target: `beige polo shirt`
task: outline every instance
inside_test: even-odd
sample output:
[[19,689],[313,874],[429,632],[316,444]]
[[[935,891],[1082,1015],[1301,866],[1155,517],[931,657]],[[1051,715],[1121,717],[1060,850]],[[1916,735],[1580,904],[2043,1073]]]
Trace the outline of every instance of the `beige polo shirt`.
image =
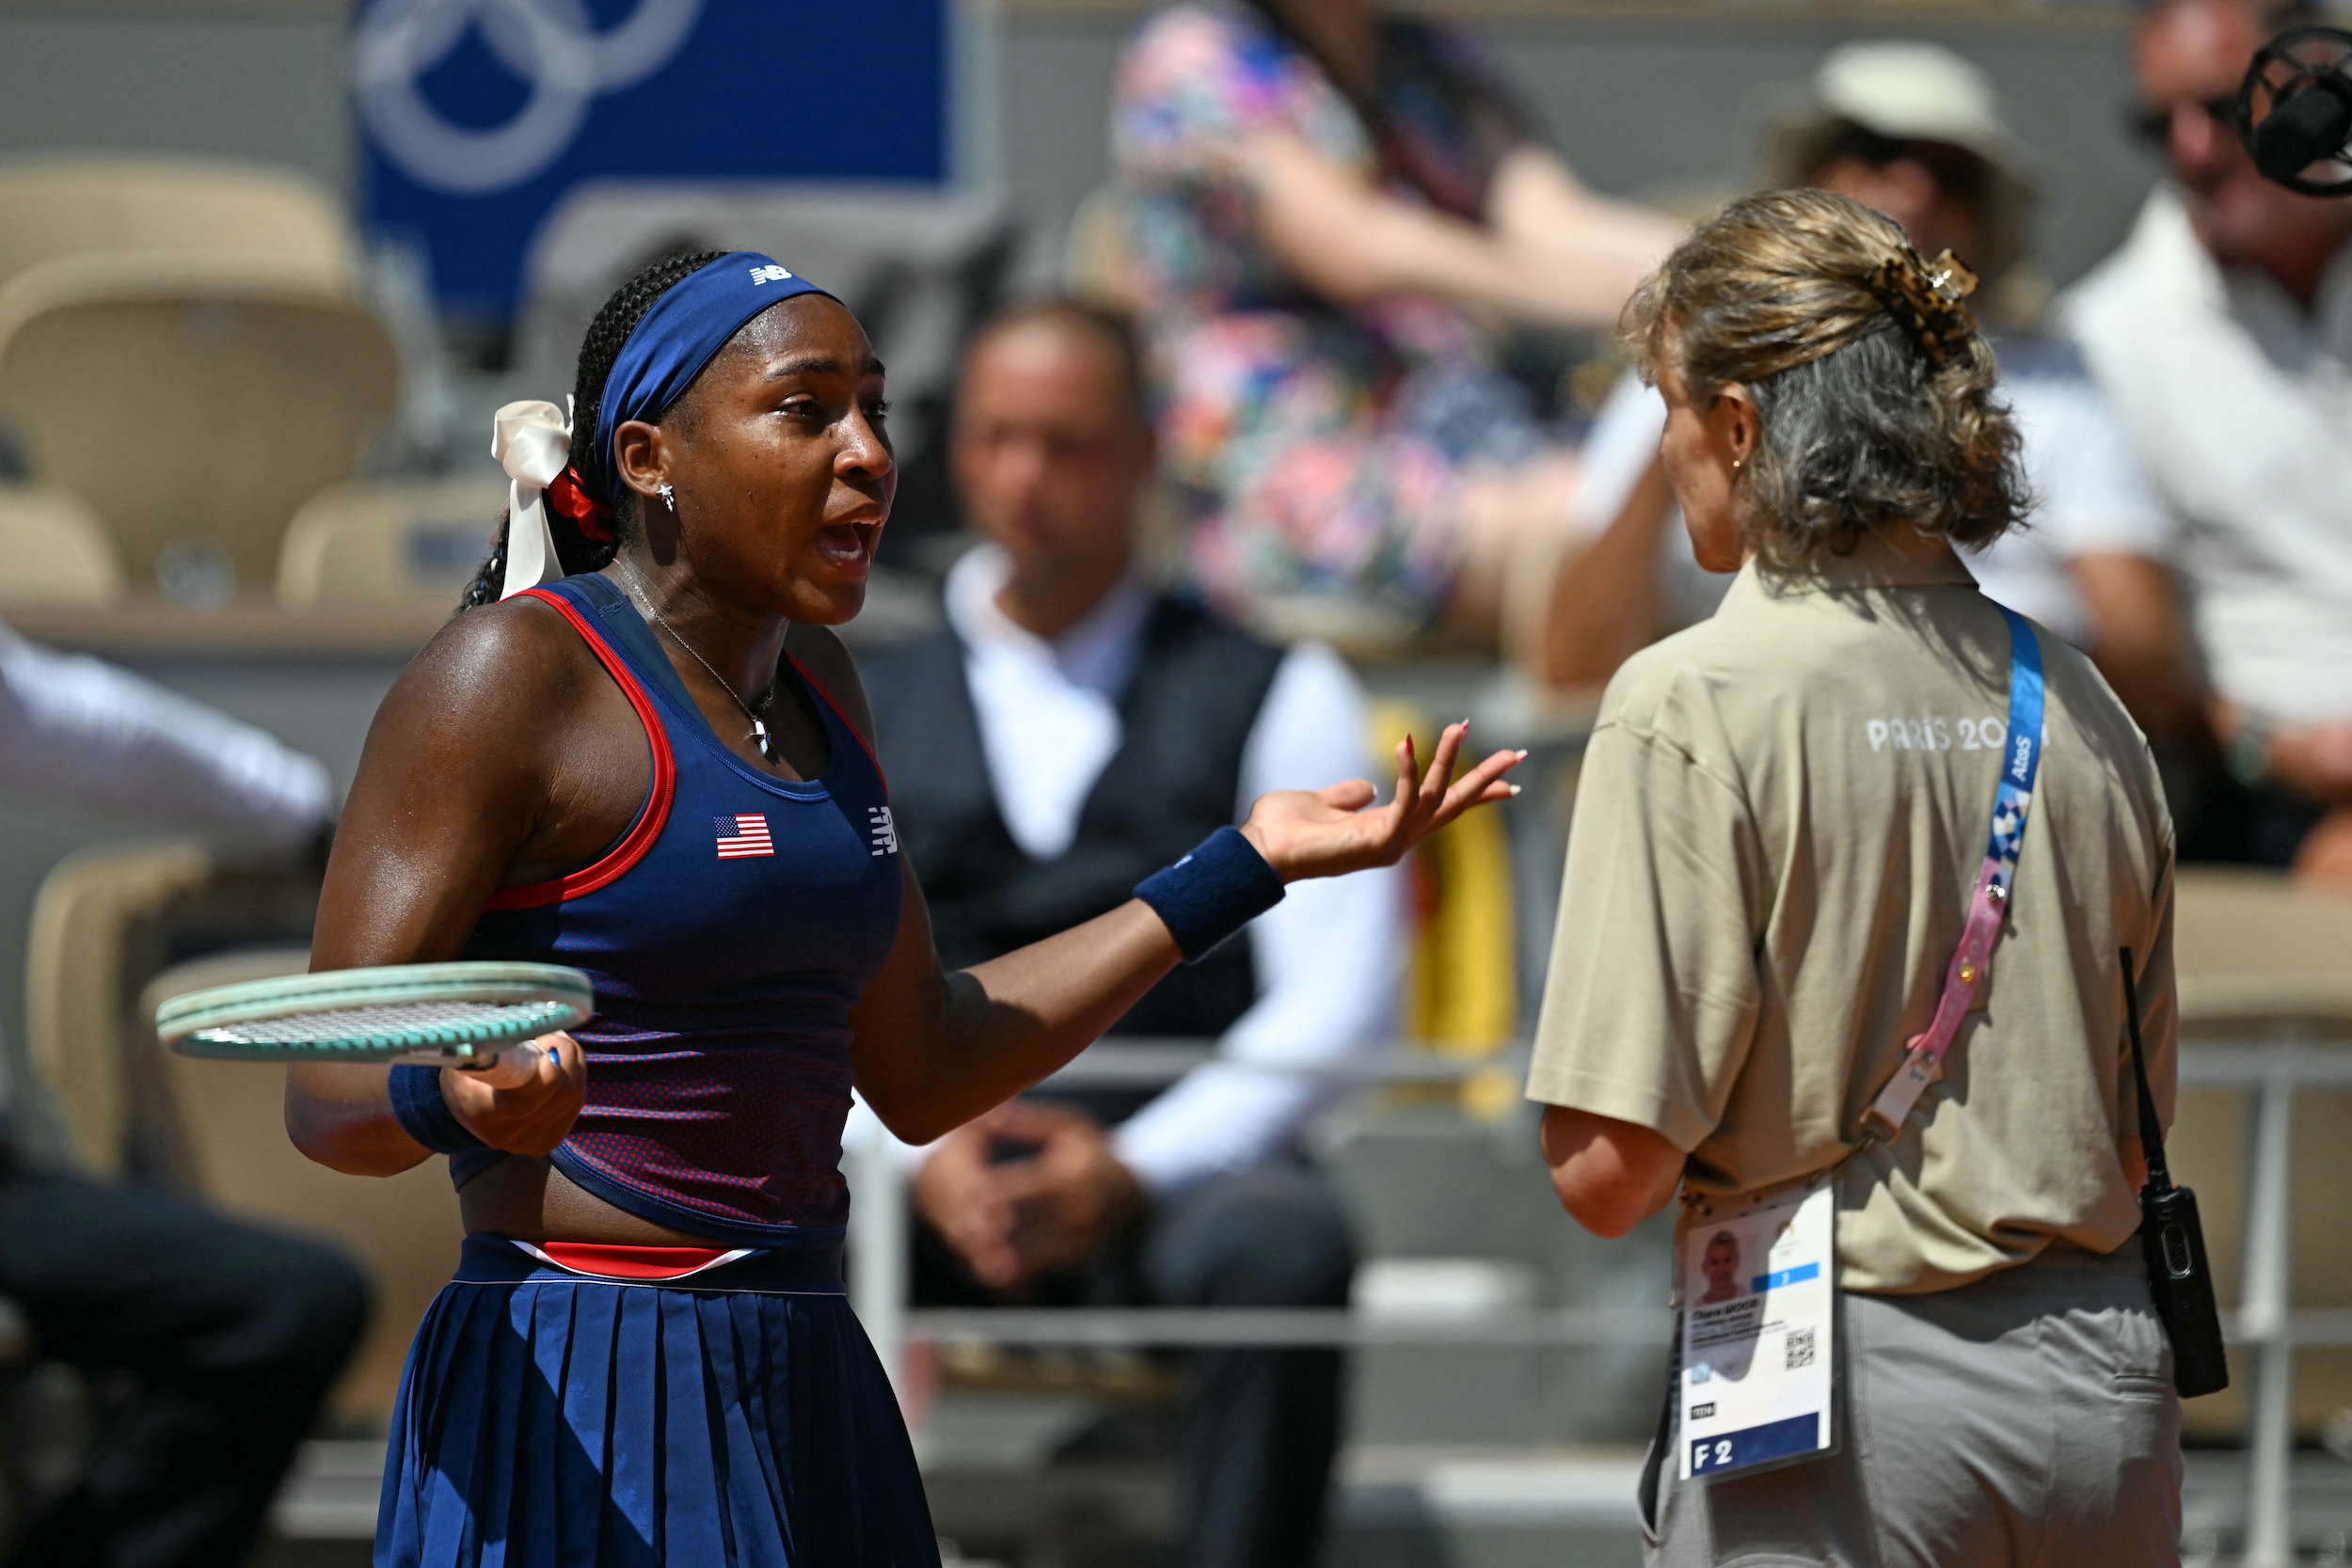
[[[1650,1127],[1688,1152],[1686,1190],[1706,1196],[1744,1194],[1831,1167],[1853,1146],[1863,1114],[1931,1016],[1986,848],[2009,697],[2008,626],[1954,557],[1922,568],[1875,542],[1794,583],[1743,569],[1715,617],[1637,654],[1611,682],[1581,776],[1555,942],[1529,1082],[1529,1097]],[[2117,948],[2130,945],[2139,965],[2151,1076],[2162,1116],[2171,1116],[2176,1027],[2171,956],[2171,827],[2146,742],[2086,657],[2045,631],[2046,740],[2007,922],[1978,1005],[1898,1141],[1858,1157],[1840,1177],[1837,1242],[1845,1288],[1895,1293],[1944,1290],[2032,1257],[2057,1236],[2104,1253],[2126,1244],[2139,1220],[2116,1142],[2137,1131]]]

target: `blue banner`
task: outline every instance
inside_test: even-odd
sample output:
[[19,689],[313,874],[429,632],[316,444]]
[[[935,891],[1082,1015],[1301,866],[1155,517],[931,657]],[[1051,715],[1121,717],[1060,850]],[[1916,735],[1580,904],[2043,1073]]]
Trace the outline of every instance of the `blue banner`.
[[799,179],[939,182],[946,176],[946,0],[361,0],[351,44],[352,83],[362,151],[362,214],[372,228],[421,245],[440,305],[453,315],[495,324],[513,315],[525,249],[545,217],[572,185],[592,179]]

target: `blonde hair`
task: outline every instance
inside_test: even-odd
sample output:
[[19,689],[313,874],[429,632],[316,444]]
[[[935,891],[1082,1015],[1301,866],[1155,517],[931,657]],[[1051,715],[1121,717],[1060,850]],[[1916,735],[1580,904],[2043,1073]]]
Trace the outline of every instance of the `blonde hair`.
[[1898,224],[1846,196],[1817,190],[1778,190],[1738,199],[1685,239],[1627,305],[1622,336],[1645,379],[1653,383],[1670,359],[1691,397],[1702,403],[1738,386],[1757,407],[1763,436],[1734,493],[1742,538],[1768,567],[1794,571],[1825,553],[1849,554],[1867,530],[1891,523],[1943,534],[1961,546],[1981,546],[2022,522],[2029,502],[2017,463],[2019,437],[2006,407],[1996,399],[1994,352],[1955,303],[1933,332],[1903,297],[1889,297],[1888,277],[1921,279],[1925,271]]

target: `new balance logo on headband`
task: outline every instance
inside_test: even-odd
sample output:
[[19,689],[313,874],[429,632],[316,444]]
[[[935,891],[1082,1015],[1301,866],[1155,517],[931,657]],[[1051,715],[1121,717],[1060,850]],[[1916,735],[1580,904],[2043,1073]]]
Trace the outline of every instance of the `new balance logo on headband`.
[[791,280],[794,275],[781,265],[770,264],[749,268],[751,279],[755,285]]

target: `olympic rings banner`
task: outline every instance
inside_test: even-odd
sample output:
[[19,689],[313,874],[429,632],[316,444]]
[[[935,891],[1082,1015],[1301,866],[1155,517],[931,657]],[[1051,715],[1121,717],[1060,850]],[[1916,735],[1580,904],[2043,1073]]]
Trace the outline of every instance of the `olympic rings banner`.
[[350,47],[352,90],[363,151],[363,210],[372,228],[421,243],[442,307],[457,316],[496,323],[513,315],[524,252],[540,223],[570,186],[589,179],[826,179],[940,182],[946,175],[946,0],[360,0]]

